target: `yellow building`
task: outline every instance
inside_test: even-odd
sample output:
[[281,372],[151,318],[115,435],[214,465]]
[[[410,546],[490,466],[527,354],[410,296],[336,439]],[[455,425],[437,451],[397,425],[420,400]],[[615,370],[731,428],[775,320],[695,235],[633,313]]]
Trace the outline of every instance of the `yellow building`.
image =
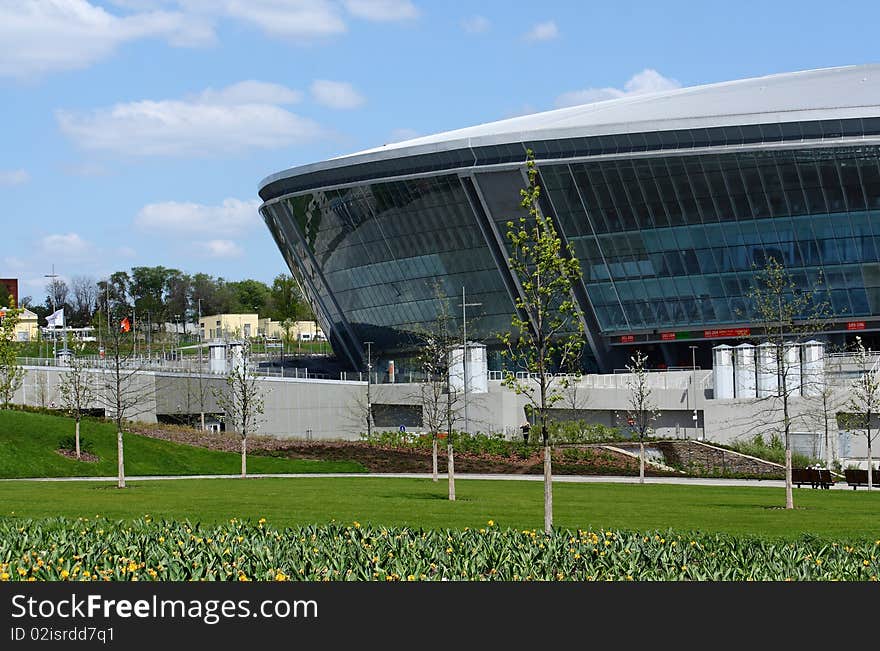
[[[38,316],[33,312],[24,308],[14,331],[13,337],[17,341],[35,341],[39,339],[39,335]],[[7,308],[0,308],[0,320],[5,314]]]
[[[325,340],[326,338],[320,327],[313,321],[294,321],[289,328],[289,336],[291,341],[306,341]],[[259,319],[259,334],[267,337],[271,339],[282,339],[287,336],[282,322],[274,321],[268,318]]]
[[[204,316],[199,321],[201,337],[205,340],[220,338],[251,337],[266,337],[270,339],[283,339],[285,335],[285,330],[282,323],[268,318],[261,318],[256,314],[223,314]],[[290,341],[305,341],[326,340],[324,333],[314,321],[295,321],[290,328]]]
[[259,318],[256,313],[250,314],[223,314],[204,316],[199,319],[200,333],[203,340],[243,337],[257,337],[259,326]]

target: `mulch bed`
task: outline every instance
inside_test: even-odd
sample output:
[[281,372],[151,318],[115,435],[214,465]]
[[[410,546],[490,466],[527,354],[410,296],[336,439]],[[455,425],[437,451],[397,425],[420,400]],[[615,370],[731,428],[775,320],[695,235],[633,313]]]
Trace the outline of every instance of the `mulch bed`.
[[70,459],[86,462],[94,463],[100,461],[100,458],[96,455],[89,452],[81,451],[81,458],[77,459],[75,451],[66,449],[59,449],[55,451],[61,455]]
[[[293,458],[332,461],[354,461],[363,465],[371,473],[418,473],[431,472],[432,466],[431,450],[422,448],[396,448],[371,445],[361,441],[301,441],[262,436],[248,437],[248,449],[250,453]],[[543,452],[539,447],[529,458],[455,452],[455,470],[462,473],[522,474],[543,474]],[[241,442],[238,434],[209,432],[184,427],[137,424],[130,427],[132,432],[151,437],[210,449],[234,452],[240,451]],[[638,460],[610,451],[604,451],[592,460],[571,461],[563,458],[560,452],[554,454],[553,470],[555,474],[586,475],[638,475]],[[441,444],[438,456],[438,467],[445,473],[447,461],[445,444]],[[661,476],[667,473],[648,468],[645,473],[651,476]]]

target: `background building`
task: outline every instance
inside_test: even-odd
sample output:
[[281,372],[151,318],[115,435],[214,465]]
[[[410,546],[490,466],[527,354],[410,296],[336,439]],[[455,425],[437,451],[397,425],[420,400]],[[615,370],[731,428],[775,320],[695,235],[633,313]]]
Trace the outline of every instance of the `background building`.
[[876,347],[880,316],[880,66],[867,65],[798,72],[622,98],[515,118],[403,142],[276,173],[260,183],[261,214],[339,356],[355,368],[365,367],[365,342],[402,363],[413,350],[413,332],[433,322],[442,308],[437,292],[449,298],[449,312],[460,318],[462,288],[478,307],[468,310],[468,333],[489,346],[489,369],[499,368],[495,333],[508,330],[519,287],[507,264],[506,223],[521,216],[519,189],[525,186],[526,149],[536,153],[543,208],[580,260],[585,278],[573,292],[584,322],[591,368],[607,372],[622,366],[634,347],[640,347],[656,366],[710,366],[711,347],[726,340],[734,344],[754,334],[755,316],[747,298],[755,273],[771,256],[784,264],[800,287],[810,288],[820,274],[826,279],[818,295],[832,306],[825,337],[840,344],[855,331]]

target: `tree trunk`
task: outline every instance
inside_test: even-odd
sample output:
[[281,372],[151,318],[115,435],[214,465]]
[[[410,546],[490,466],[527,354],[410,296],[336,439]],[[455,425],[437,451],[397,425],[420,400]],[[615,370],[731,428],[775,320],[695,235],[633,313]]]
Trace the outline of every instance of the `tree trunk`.
[[118,472],[118,488],[125,488],[126,486],[125,480],[124,461],[123,434],[122,430],[118,426],[117,437]]
[[545,533],[552,533],[553,519],[552,488],[552,472],[551,447],[548,440],[545,437],[544,456],[544,527]]
[[644,484],[645,476],[645,453],[643,440],[638,443],[640,447],[639,470],[639,483]]
[[205,415],[203,410],[201,413],[200,411],[200,420],[201,430],[205,432]]
[[76,457],[78,460],[81,459],[80,438],[80,420],[78,416],[75,425],[75,447]]
[[241,477],[246,479],[246,462],[247,442],[247,438],[243,436],[241,440]]
[[438,481],[438,440],[436,434],[433,438],[432,449],[432,465],[433,481],[436,482]]
[[[868,481],[867,490],[872,490],[873,483],[872,460],[871,438],[870,429],[870,424],[867,429],[867,475]],[[870,420],[870,411],[868,417]]]
[[454,467],[454,459],[453,446],[450,441],[447,448],[448,460],[448,475],[449,497],[449,501],[455,501],[456,497],[455,492]]
[[785,489],[786,509],[793,509],[792,476],[792,455],[788,435],[786,435],[785,458]]

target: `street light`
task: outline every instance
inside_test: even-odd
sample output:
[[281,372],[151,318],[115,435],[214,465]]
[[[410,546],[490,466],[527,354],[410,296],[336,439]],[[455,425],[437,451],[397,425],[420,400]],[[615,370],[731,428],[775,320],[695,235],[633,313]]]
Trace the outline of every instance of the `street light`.
[[[56,311],[55,296],[56,289],[55,284],[56,280],[54,280],[60,276],[54,273],[54,264],[52,264],[52,274],[45,274],[44,277],[50,278],[50,300],[52,304],[53,317]],[[53,321],[53,358],[57,360],[57,333],[55,329],[54,320]],[[65,342],[66,344],[66,337]]]
[[463,335],[462,339],[463,345],[463,363],[464,385],[463,389],[464,397],[464,431],[466,434],[469,430],[468,409],[468,379],[467,358],[468,354],[467,343],[466,314],[466,307],[482,306],[482,303],[467,303],[465,296],[465,288],[463,285],[462,290],[462,321]]
[[[689,348],[692,350],[692,369],[691,386],[692,390],[696,390],[696,385],[695,383],[696,379],[695,372],[696,374],[695,353],[697,346],[692,344]],[[698,437],[697,429],[698,421],[696,399],[696,392],[694,394],[693,414],[692,416],[694,428],[694,436],[696,440]],[[690,395],[691,391],[687,394]]]

